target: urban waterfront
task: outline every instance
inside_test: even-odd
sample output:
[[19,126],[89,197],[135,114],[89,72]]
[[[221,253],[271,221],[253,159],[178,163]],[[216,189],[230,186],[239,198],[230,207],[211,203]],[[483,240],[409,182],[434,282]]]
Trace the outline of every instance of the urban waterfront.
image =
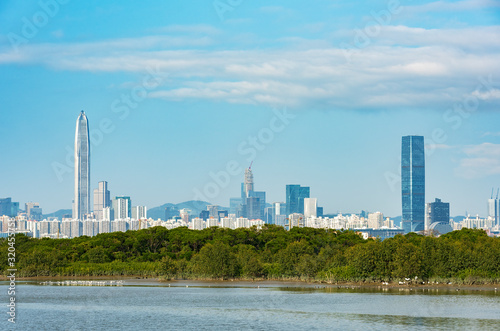
[[[167,283],[139,280],[125,280],[122,286],[95,286],[47,286],[38,281],[18,282],[17,291],[17,317],[15,325],[2,321],[2,329],[73,330],[142,330],[161,329],[176,330],[180,329],[197,330],[211,329],[226,330],[250,329],[259,330],[364,329],[377,330],[397,329],[402,330],[447,330],[451,329],[472,330],[491,330],[499,327],[500,292],[493,289],[472,290],[451,288],[416,288],[357,288],[302,284],[298,283],[206,282],[184,281]],[[2,297],[6,294],[7,282],[1,282]],[[55,280],[44,284],[58,284]],[[114,284],[109,281],[103,281],[104,284]]]

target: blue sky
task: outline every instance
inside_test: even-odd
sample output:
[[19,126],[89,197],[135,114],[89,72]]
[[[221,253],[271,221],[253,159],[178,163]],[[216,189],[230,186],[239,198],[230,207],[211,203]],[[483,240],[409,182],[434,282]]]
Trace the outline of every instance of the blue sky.
[[492,187],[500,187],[500,1],[487,0],[439,1],[252,1],[248,0],[148,1],[84,1],[29,1],[0,3],[0,138],[3,147],[0,162],[0,197],[12,197],[16,202],[38,201],[46,213],[71,206],[73,191],[72,152],[76,119],[81,109],[86,111],[93,137],[91,163],[92,189],[101,180],[107,180],[112,195],[131,195],[133,203],[154,207],[166,202],[178,203],[198,197],[227,207],[229,198],[238,195],[244,169],[252,160],[256,189],[267,191],[268,202],[284,200],[286,183],[311,186],[311,194],[327,212],[381,211],[390,217],[402,214],[399,177],[401,135],[424,135],[429,148],[426,159],[426,201],[437,198],[450,202],[452,215],[485,214]]

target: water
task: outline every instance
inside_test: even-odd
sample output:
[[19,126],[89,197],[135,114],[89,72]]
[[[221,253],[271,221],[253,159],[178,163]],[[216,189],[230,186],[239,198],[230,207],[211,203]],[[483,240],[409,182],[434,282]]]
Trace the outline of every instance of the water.
[[[125,286],[118,287],[74,286],[42,286],[35,282],[18,283],[16,290],[17,314],[15,327],[7,322],[7,314],[1,314],[0,328],[4,330],[215,330],[365,330],[500,330],[500,291],[423,291],[364,289],[310,288],[275,284],[256,287],[255,283],[239,283],[235,285],[220,283],[176,282],[171,285],[148,282],[125,281]],[[6,282],[2,282],[0,288],[0,298],[4,304],[8,302]]]

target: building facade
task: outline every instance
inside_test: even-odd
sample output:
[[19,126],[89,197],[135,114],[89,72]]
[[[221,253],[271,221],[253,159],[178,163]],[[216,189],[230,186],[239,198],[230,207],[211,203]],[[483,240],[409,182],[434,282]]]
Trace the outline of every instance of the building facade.
[[299,185],[286,185],[286,214],[289,215],[293,213],[297,213],[304,214],[304,198],[310,198],[310,187],[302,187]]
[[73,206],[73,218],[83,220],[85,215],[90,213],[90,145],[88,120],[83,110],[78,117],[76,122],[75,143],[75,186]]
[[425,227],[425,163],[424,140],[424,136],[404,136],[402,140],[401,165],[402,201],[402,227],[405,233],[412,232],[424,231]]
[[103,220],[103,210],[107,207],[111,207],[111,203],[110,192],[108,189],[108,184],[105,180],[98,183],[98,188],[94,189],[94,215],[97,220]]

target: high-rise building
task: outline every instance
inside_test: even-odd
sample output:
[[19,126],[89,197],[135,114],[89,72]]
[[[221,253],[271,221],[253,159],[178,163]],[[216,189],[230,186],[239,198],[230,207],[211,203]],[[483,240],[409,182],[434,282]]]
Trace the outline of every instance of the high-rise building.
[[216,205],[207,205],[207,209],[209,212],[209,217],[218,218],[218,206]]
[[73,218],[83,220],[85,214],[90,214],[90,143],[88,119],[82,110],[76,122],[75,145],[75,188],[73,206]]
[[488,217],[490,217],[494,219],[494,225],[500,225],[500,201],[499,196],[497,190],[497,194],[496,198],[493,198],[493,190],[492,193],[491,197],[488,201],[487,207]]
[[12,200],[9,196],[9,198],[0,198],[0,216],[3,216],[16,217],[18,213],[19,209],[19,202],[12,202]]
[[251,166],[247,169],[245,169],[244,182],[244,186],[245,198],[250,197],[249,192],[253,191],[254,189],[253,174],[251,170]]
[[441,199],[436,198],[434,202],[426,204],[425,227],[425,231],[431,231],[435,233],[443,234],[449,232],[453,230],[450,224],[450,212],[449,203],[445,203],[441,201]]
[[132,219],[137,219],[135,220],[143,219],[147,219],[147,207],[145,206],[134,206],[132,209]]
[[430,224],[436,222],[440,222],[444,223],[449,224],[450,220],[450,207],[449,203],[442,202],[441,199],[436,198],[434,202],[427,204],[427,216]]
[[286,214],[289,215],[293,213],[297,213],[304,214],[304,198],[310,198],[310,187],[302,187],[299,185],[286,185]]
[[205,220],[209,219],[210,215],[210,211],[208,210],[202,210],[200,213],[199,218],[202,218],[200,219],[207,221]]
[[191,210],[184,208],[185,209],[181,209],[179,213],[181,218],[184,223],[189,223],[190,221],[190,216]]
[[304,198],[304,217],[306,218],[313,217],[317,217],[317,198]]
[[402,227],[405,233],[423,231],[425,227],[425,165],[424,140],[424,136],[402,136],[401,172],[402,192]]
[[38,205],[33,207],[30,210],[30,216],[29,218],[30,220],[41,221],[43,217],[42,208],[41,209]]
[[108,184],[105,180],[98,183],[98,188],[94,189],[94,214],[96,220],[103,220],[103,209],[111,206],[110,192],[108,189]]
[[262,219],[261,214],[260,199],[256,197],[249,197],[246,199],[245,212],[246,218],[251,219]]
[[[27,216],[29,220],[40,220],[36,218],[34,218],[34,214],[36,214],[37,217],[38,215],[39,214],[37,209],[33,214],[32,210],[33,208],[37,208],[39,207],[39,203],[35,202],[28,202],[26,203],[25,204],[25,208],[26,216]],[[40,211],[41,213],[41,210]]]
[[229,213],[231,214],[235,214],[237,218],[238,217],[241,217],[243,213],[243,205],[244,199],[240,198],[230,198],[230,208]]
[[[254,197],[259,199],[259,202],[260,210],[258,219],[264,219],[265,210],[266,204],[266,193],[263,191],[249,191],[249,197]],[[249,218],[251,217],[247,216],[245,217]]]
[[[132,212],[131,214],[132,207],[131,198],[128,196],[116,196],[116,199],[123,199],[128,201],[127,206],[127,210],[124,218],[131,218],[132,216]],[[119,218],[117,217],[116,216],[116,211],[115,213],[115,218]]]
[[131,200],[126,198],[128,197],[116,197],[112,202],[113,209],[114,215],[114,220],[123,219],[129,218],[128,213],[130,201]]
[[382,225],[383,227],[384,217],[383,213],[379,212],[374,212],[376,213],[369,213],[368,216],[368,228],[375,229],[379,229]]

